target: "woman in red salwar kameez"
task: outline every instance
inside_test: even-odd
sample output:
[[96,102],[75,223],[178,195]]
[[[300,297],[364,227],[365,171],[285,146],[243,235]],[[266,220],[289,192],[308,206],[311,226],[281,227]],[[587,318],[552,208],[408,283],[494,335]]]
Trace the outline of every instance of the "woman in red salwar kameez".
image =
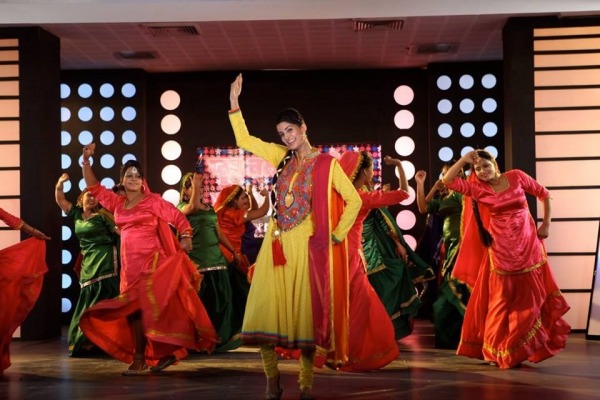
[[[502,368],[512,368],[524,361],[539,362],[556,354],[565,347],[570,327],[562,317],[570,308],[557,286],[547,260],[547,254],[542,239],[548,237],[550,221],[550,196],[548,191],[530,176],[517,169],[501,173],[494,158],[486,151],[476,150],[466,154],[448,170],[443,179],[444,183],[451,189],[465,195],[468,202],[476,200],[476,205],[466,204],[463,208],[462,241],[453,276],[471,286],[473,290],[465,314],[461,338],[457,354],[485,360]],[[543,203],[543,221],[537,229],[526,202],[526,193],[536,196]],[[469,164],[474,166],[468,180],[454,179],[462,168]]]
[[0,374],[10,366],[10,356],[9,347],[14,332],[23,322],[29,312],[33,307],[41,291],[44,275],[47,271],[45,259],[46,246],[44,240],[51,239],[38,229],[32,227],[19,218],[0,208],[0,219],[12,229],[19,230],[32,236],[33,238],[25,240],[16,244],[0,250]]
[[[137,161],[129,161],[122,167],[121,182],[126,195],[117,194],[100,185],[93,172],[89,160],[96,146],[92,143],[83,148],[83,176],[90,192],[106,209],[114,214],[115,222],[121,233],[121,280],[120,295],[117,299],[105,300],[88,309],[82,316],[80,325],[86,336],[113,357],[131,364],[123,375],[134,375],[150,366],[158,372],[187,355],[187,348],[212,351],[218,339],[207,313],[197,294],[201,278],[196,268],[185,252],[191,250],[191,227],[185,216],[170,203],[157,194],[151,193],[145,184],[141,168]],[[181,239],[180,246],[169,228],[169,224],[175,227]]]

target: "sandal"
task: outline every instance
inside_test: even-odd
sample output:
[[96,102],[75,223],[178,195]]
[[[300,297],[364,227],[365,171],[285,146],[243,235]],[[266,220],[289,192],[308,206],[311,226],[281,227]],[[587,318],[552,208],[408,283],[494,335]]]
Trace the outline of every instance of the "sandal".
[[[145,359],[143,355],[134,355],[134,360],[127,370],[124,371],[120,374],[123,376],[135,376],[149,368],[145,362]],[[142,366],[138,369],[132,368],[132,367],[137,364]]]
[[155,373],[163,371],[163,370],[172,365],[178,361],[175,355],[170,355],[160,359],[158,363],[154,366],[150,368],[150,371]]

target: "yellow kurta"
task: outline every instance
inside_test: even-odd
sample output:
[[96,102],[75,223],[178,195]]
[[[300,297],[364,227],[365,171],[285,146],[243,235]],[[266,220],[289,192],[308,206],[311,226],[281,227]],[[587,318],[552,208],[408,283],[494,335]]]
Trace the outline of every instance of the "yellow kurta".
[[[282,267],[273,267],[272,234],[275,223],[271,220],[268,227],[263,244],[257,258],[254,275],[247,303],[242,329],[243,340],[249,344],[262,344],[269,343],[288,348],[314,348],[314,342],[310,279],[309,272],[309,253],[308,242],[315,229],[312,217],[310,213],[303,221],[293,228],[282,232],[280,238],[287,263]],[[240,111],[230,113],[230,119],[236,138],[237,145],[277,167],[287,151],[285,146],[267,142],[250,135]],[[360,197],[338,163],[334,161],[331,173],[331,182],[334,189],[340,193],[346,204],[343,215],[332,233],[338,240],[343,240],[352,226],[361,205]],[[303,187],[311,183],[296,180],[293,184]]]

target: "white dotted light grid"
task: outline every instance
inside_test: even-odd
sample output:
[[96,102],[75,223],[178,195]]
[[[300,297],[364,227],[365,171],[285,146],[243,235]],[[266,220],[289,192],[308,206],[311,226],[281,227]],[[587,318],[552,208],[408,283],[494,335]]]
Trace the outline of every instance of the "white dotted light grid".
[[[75,203],[79,194],[86,186],[81,174],[80,165],[82,161],[81,149],[84,145],[94,142],[102,153],[90,159],[95,173],[103,186],[110,188],[116,184],[114,176],[118,176],[118,168],[129,159],[137,159],[133,146],[138,144],[138,111],[136,97],[139,93],[137,85],[130,82],[103,82],[90,79],[86,82],[78,81],[72,82],[68,80],[60,85],[62,130],[60,136],[63,151],[61,155],[61,169],[69,174],[70,178],[62,187],[69,202]],[[63,267],[62,284],[63,293],[61,310],[64,315],[71,315],[77,300],[77,279],[73,273],[72,268],[78,256],[79,246],[72,227],[73,223],[63,212],[62,241],[62,263]]]
[[[488,68],[480,63],[469,72],[470,66],[462,67],[459,71],[455,68],[440,66],[432,73],[434,83],[429,96],[432,100],[431,113],[432,133],[431,138],[433,157],[437,157],[437,162],[432,162],[432,165],[442,165],[446,163],[451,163],[475,148],[482,148],[490,152],[494,157],[498,157],[502,148],[502,138],[500,134],[502,123],[502,114],[499,109],[501,92],[501,87],[498,81],[499,71],[493,65]],[[431,177],[438,175],[438,171],[429,171]]]
[[[406,108],[400,108],[396,113],[394,117],[394,124],[399,131],[399,135],[394,145],[394,149],[402,161],[402,165],[407,179],[409,180],[413,178],[415,173],[415,167],[413,163],[403,158],[409,157],[414,154],[416,146],[414,140],[408,135],[407,131],[411,129],[415,123],[415,118],[413,112]],[[405,107],[412,104],[415,96],[413,88],[403,84],[396,88],[393,95],[395,102],[399,105]],[[417,219],[415,213],[405,208],[396,215],[396,222],[402,231],[407,231],[414,228]],[[415,200],[415,190],[409,186],[410,197],[400,203],[405,206],[413,204]],[[403,234],[404,238],[411,248],[415,250],[417,242],[413,235]],[[396,177],[399,177],[397,169],[395,171]]]
[[[180,118],[173,112],[179,107],[181,100],[179,93],[173,90],[165,90],[160,97],[160,103],[166,114],[162,118],[160,125],[162,132],[169,137],[161,146],[161,156],[168,162],[163,168],[161,172],[161,178],[166,185],[174,186],[179,184],[183,175],[182,171],[177,165],[168,163],[178,159],[182,153],[182,146],[176,139],[176,135],[181,129],[182,124]],[[178,187],[167,189],[161,197],[175,205],[179,204],[179,194]]]

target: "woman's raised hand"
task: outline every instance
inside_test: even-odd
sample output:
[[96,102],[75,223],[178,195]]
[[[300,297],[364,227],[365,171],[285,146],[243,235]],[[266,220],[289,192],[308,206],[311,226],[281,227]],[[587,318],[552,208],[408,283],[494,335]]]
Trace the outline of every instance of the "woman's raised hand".
[[462,156],[460,160],[464,162],[466,164],[474,164],[479,158],[479,157],[476,150],[473,150],[469,152]]
[[418,183],[424,183],[427,175],[425,171],[421,170],[419,170],[415,175],[415,181]]
[[230,90],[230,99],[231,109],[234,110],[239,108],[239,104],[238,99],[241,93],[242,89],[242,84],[243,80],[241,72],[236,78],[231,85]]
[[63,173],[59,178],[57,182],[57,184],[61,185],[63,184],[70,179],[68,174],[67,173]]
[[90,144],[83,146],[82,156],[84,161],[88,161],[90,157],[92,157],[94,153],[95,147],[95,143],[90,143]]

